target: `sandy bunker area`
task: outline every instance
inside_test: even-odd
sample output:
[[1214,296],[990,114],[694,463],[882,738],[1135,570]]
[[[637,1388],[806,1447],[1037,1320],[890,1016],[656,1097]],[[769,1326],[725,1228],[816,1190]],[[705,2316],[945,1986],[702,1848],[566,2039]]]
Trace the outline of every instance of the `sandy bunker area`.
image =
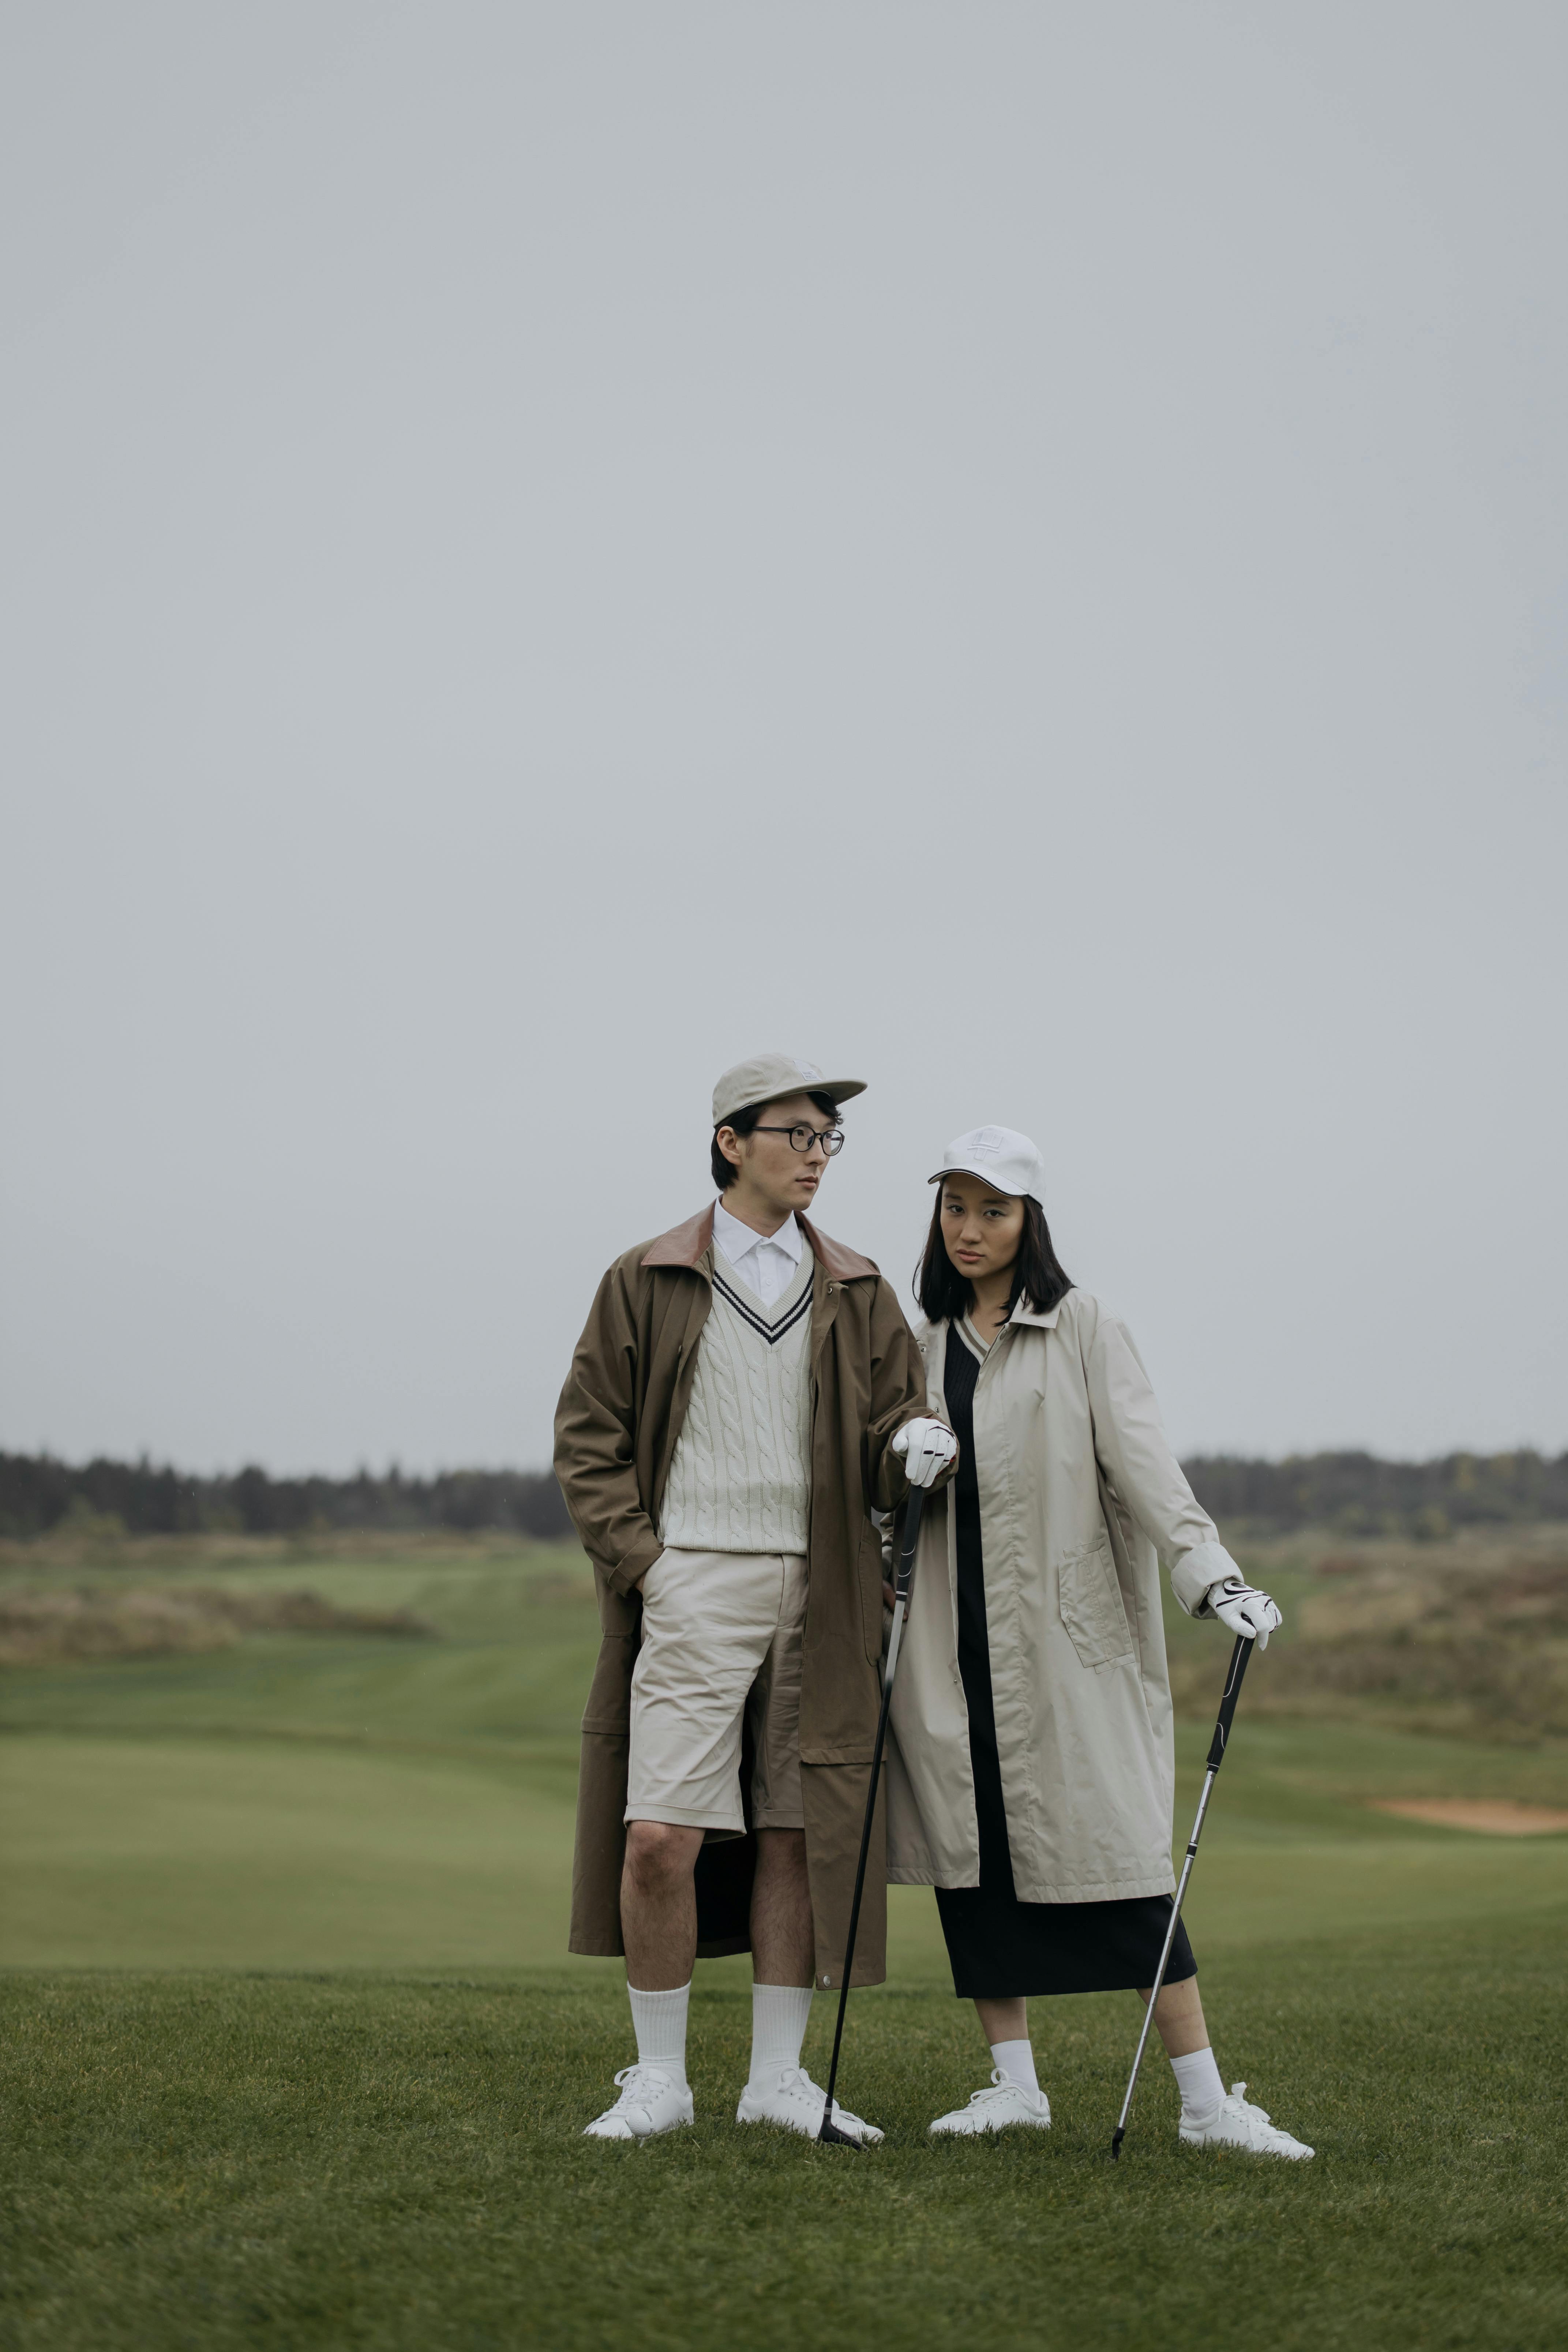
[[1372,1809],[1435,1824],[1486,1833],[1516,1836],[1568,1831],[1568,1811],[1507,1800],[1369,1800]]

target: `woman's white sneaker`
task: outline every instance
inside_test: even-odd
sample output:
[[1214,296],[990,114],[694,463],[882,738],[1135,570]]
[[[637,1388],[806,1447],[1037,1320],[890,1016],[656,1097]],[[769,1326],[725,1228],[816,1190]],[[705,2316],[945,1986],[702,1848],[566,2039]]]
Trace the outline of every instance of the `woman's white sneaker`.
[[937,2117],[929,2126],[930,2135],[974,2136],[1021,2125],[1049,2129],[1051,2118],[1048,2100],[1044,2093],[1033,2091],[994,2070],[990,2085],[973,2093],[967,2106]]
[[613,2140],[639,2140],[694,2123],[693,2098],[689,2087],[656,2065],[638,2063],[618,2072],[614,2079],[621,2093],[615,2105],[584,2128],[584,2136]]
[[[780,2125],[813,2138],[820,2133],[826,2097],[823,2088],[816,2084],[802,2067],[782,2068],[777,2083],[772,2086],[748,2083],[737,2107],[737,2123],[766,2122]],[[833,2123],[861,2145],[879,2143],[884,2137],[882,2131],[841,2107],[836,2098],[833,2109]]]
[[1191,2120],[1184,2108],[1180,2127],[1181,2141],[1195,2147],[1224,2147],[1294,2160],[1312,2158],[1314,2148],[1272,2125],[1266,2111],[1245,2100],[1246,2082],[1234,2083],[1231,2092],[1209,2116]]

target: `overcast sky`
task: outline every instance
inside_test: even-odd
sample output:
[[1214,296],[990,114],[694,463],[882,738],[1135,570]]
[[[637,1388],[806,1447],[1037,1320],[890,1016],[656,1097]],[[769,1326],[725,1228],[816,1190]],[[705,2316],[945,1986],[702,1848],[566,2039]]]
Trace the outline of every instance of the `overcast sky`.
[[989,1120],[1037,1139],[1061,1257],[1136,1333],[1183,1450],[1565,1446],[1564,750],[1568,738],[1567,16],[1557,0],[720,0],[370,5],[370,0],[10,0],[0,93],[3,284],[5,1320],[0,1444],[282,1469],[545,1461],[553,1402],[595,1283],[612,1256],[706,1202],[710,1087],[727,1064],[775,1045],[868,1080],[820,1218],[908,1286],[944,1139]]

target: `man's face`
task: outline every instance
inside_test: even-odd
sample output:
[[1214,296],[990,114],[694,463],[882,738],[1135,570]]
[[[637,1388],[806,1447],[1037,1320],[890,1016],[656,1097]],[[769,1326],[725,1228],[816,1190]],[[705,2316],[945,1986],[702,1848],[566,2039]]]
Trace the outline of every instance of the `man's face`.
[[[758,1129],[749,1137],[739,1139],[731,1129],[720,1128],[720,1149],[739,1171],[739,1181],[757,1207],[776,1213],[780,1223],[793,1212],[809,1210],[829,1160],[816,1138],[832,1124],[806,1093],[764,1105]],[[787,1129],[808,1127],[814,1137],[806,1151],[795,1150]],[[727,1193],[726,1205],[734,1206]]]

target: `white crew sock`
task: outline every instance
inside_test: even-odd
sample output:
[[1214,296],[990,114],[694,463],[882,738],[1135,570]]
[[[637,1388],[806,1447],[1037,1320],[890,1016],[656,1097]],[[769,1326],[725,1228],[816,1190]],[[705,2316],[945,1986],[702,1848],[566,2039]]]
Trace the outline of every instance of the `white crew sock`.
[[1184,2119],[1195,2123],[1211,2116],[1226,2097],[1225,2087],[1211,2047],[1169,2059],[1182,2096]]
[[813,1995],[811,1987],[800,1988],[754,1983],[752,2037],[749,2087],[775,2089],[783,2074],[798,2066]]
[[637,2046],[638,2063],[660,2067],[680,2088],[687,2085],[685,2056],[690,1981],[684,1988],[660,1991],[640,1991],[627,1984],[627,1988]]
[[990,2045],[994,2066],[1004,2078],[1019,2085],[1037,2096],[1039,2092],[1035,2059],[1030,2040],[1026,2038],[1000,2042]]

